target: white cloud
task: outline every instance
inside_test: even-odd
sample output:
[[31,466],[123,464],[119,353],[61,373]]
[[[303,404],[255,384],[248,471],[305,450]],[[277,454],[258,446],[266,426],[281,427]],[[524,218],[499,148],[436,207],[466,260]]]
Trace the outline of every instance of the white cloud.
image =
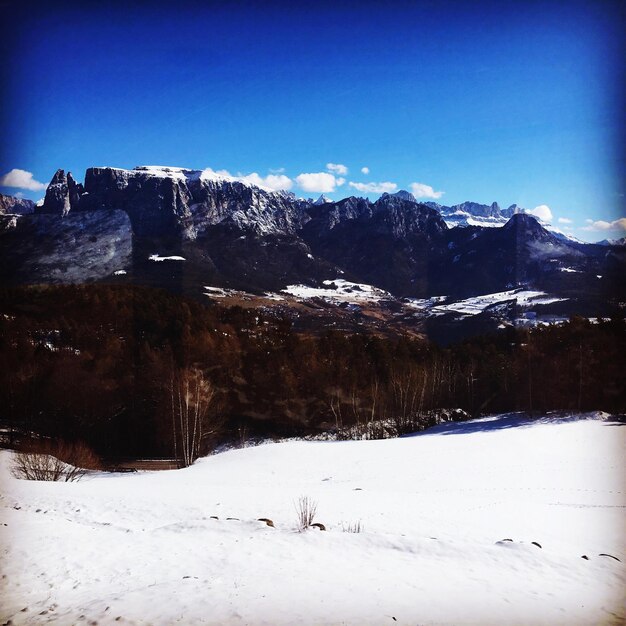
[[421,183],[411,183],[410,187],[412,193],[416,199],[421,198],[426,198],[439,199],[445,193],[442,191],[435,191],[431,186]]
[[397,184],[390,182],[379,182],[361,183],[349,182],[349,185],[359,191],[366,193],[382,193],[386,192],[389,193],[394,192],[397,188]]
[[281,174],[285,172],[285,168],[283,167],[279,168],[269,168],[269,172],[273,174]]
[[347,175],[349,169],[345,165],[341,164],[327,163],[326,165],[326,169],[336,174],[343,176]]
[[323,193],[331,193],[335,191],[336,187],[345,183],[345,179],[341,178],[337,178],[332,174],[325,172],[319,172],[315,173],[302,173],[295,178],[296,182],[301,189],[306,192]]
[[364,174],[367,175],[371,172],[370,171],[369,167],[362,167],[360,171]]
[[626,231],[626,217],[622,217],[610,222],[602,220],[595,221],[587,219],[588,226],[583,227],[582,230],[587,231],[594,231],[601,230],[599,231],[612,230],[621,230]]
[[293,185],[293,181],[285,175],[281,174],[270,174],[265,177],[260,176],[258,173],[254,172],[247,175],[238,175],[236,178],[241,181],[253,184],[259,187],[269,189],[274,191],[285,190],[289,190]]
[[562,224],[572,224],[573,222],[574,221],[568,218],[560,217],[559,217],[557,221]]
[[552,220],[553,216],[551,210],[548,205],[539,205],[533,209],[528,210],[527,213],[533,215],[543,221],[548,222]]
[[223,169],[221,170],[214,170],[209,167],[201,171],[200,177],[201,180],[211,180],[217,178],[223,178],[234,181],[235,177],[231,175],[229,171]]
[[202,171],[200,178],[204,180],[223,179],[230,181],[239,181],[257,186],[268,191],[289,190],[293,185],[293,181],[287,176],[280,174],[270,174],[264,177],[255,172],[248,174],[237,173],[237,175],[233,175],[227,170],[214,170],[211,168],[207,168]]
[[0,186],[10,187],[30,190],[35,191],[45,190],[47,185],[34,179],[32,173],[21,169],[12,169],[11,171],[1,177],[0,178]]

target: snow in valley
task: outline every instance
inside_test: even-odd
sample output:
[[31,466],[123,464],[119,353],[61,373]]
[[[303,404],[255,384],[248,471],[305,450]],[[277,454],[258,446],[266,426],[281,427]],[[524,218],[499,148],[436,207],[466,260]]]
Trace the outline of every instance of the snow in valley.
[[452,312],[464,315],[475,315],[481,313],[489,307],[497,304],[514,300],[517,306],[525,308],[537,305],[544,305],[562,301],[563,298],[554,297],[540,291],[517,289],[507,291],[481,295],[445,304],[440,303],[447,298],[441,296],[428,299],[409,299],[409,306],[420,309],[426,309],[433,315],[440,315]]
[[[541,291],[518,288],[505,291],[480,295],[460,300],[455,300],[449,296],[441,295],[425,298],[406,298],[402,301],[404,305],[428,317],[435,317],[450,314],[465,317],[477,315],[496,305],[514,302],[517,307],[524,310],[563,301],[566,299],[553,296]],[[393,296],[382,289],[366,284],[350,282],[344,279],[324,280],[323,287],[314,287],[306,285],[290,285],[281,292],[301,300],[319,298],[331,303],[349,303],[356,304],[385,302],[393,300]],[[553,315],[548,321],[562,321],[568,318],[555,319]],[[526,319],[517,319],[516,324],[527,323]]]
[[[1,623],[117,624],[472,624],[615,624],[624,622],[625,536],[624,458],[626,427],[598,412],[580,417],[548,416],[531,422],[520,415],[497,416],[469,422],[445,424],[415,436],[392,440],[333,442],[291,441],[229,451],[204,458],[188,469],[130,474],[94,474],[77,483],[41,483],[14,479],[10,473],[13,452],[0,453]],[[316,519],[328,529],[297,532],[294,502],[303,494],[319,503]],[[345,532],[360,521],[361,533]],[[257,520],[271,517],[275,528]]]
[[305,299],[314,298],[321,298],[333,301],[346,302],[376,302],[382,299],[391,299],[392,297],[388,292],[373,286],[367,284],[355,283],[343,279],[323,280],[324,288],[317,288],[305,285],[288,285],[282,292],[296,297]]

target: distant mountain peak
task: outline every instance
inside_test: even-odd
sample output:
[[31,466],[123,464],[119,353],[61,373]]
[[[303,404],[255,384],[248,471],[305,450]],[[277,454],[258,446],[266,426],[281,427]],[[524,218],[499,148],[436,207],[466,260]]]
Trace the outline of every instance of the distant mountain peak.
[[35,209],[35,204],[33,201],[23,198],[2,194],[0,194],[0,215],[7,214],[17,214],[21,215],[33,213]]
[[311,203],[315,205],[320,205],[328,203],[333,203],[334,201],[326,196],[325,194],[321,194],[318,199]]
[[605,239],[597,242],[597,245],[610,246],[626,246],[626,237],[621,237],[623,238],[615,239]]
[[399,198],[403,200],[417,203],[418,202],[414,195],[411,193],[405,190],[400,190],[392,194],[383,194],[383,196],[386,195],[391,195],[391,196]]
[[545,227],[538,218],[528,213],[522,212],[512,215],[503,227],[506,230],[522,230],[534,236],[553,236]]

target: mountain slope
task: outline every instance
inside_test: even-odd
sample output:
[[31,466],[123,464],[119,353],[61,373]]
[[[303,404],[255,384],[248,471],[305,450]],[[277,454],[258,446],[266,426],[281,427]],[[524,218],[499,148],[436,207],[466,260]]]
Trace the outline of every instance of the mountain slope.
[[399,295],[420,295],[426,292],[432,254],[447,227],[437,212],[427,207],[385,193],[379,200],[372,204],[366,201],[350,198],[334,205],[324,205],[324,212],[309,213],[311,219],[301,231],[301,235],[315,255],[328,259],[362,282],[370,283]]
[[35,203],[30,200],[2,194],[0,194],[0,215],[13,214],[18,214],[20,215],[33,213],[35,210]]

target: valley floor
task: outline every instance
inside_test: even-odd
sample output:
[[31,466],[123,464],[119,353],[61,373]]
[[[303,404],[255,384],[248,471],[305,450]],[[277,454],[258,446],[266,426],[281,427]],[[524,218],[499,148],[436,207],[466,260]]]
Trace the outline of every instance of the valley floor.
[[[290,441],[231,451],[204,458],[185,470],[116,475],[99,473],[75,483],[42,483],[18,480],[10,475],[12,452],[0,453],[0,622],[15,624],[251,624],[256,625],[383,624],[617,624],[625,621],[626,555],[625,425],[598,413],[581,416],[548,416],[530,421],[519,415],[505,415],[441,426],[415,436],[383,441],[331,442]],[[304,494],[318,503],[316,519],[328,529],[298,532],[294,502]],[[361,533],[343,532],[359,522]],[[257,520],[271,517],[275,528]]]

